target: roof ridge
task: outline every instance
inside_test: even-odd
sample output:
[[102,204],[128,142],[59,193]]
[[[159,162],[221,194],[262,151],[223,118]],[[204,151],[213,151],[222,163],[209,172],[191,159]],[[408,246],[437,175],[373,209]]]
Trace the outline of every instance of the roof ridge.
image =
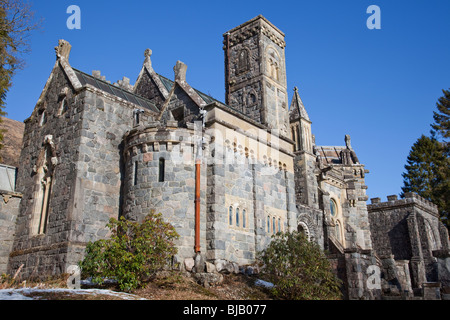
[[90,78],[94,78],[96,81],[100,81],[107,85],[108,85],[132,95],[136,96],[153,104],[154,105],[150,100],[142,96],[135,93],[122,88],[123,87],[117,86],[115,85],[106,81],[95,77],[89,74],[78,69],[72,67],[72,69],[90,77]]

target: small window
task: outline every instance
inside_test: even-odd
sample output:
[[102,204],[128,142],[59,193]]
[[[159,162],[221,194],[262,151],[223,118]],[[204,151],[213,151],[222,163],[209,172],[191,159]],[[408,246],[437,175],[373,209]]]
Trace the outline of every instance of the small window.
[[330,202],[330,208],[331,214],[334,218],[337,214],[337,207],[336,203],[332,198]]
[[134,165],[134,186],[136,186],[138,182],[138,162],[136,161]]
[[272,226],[273,232],[275,235],[276,231],[276,220],[274,216],[272,219]]
[[136,126],[140,124],[140,112],[138,111],[134,111],[134,126]]
[[159,163],[159,182],[164,182],[165,180],[165,160],[164,158],[160,158]]
[[244,72],[248,70],[249,68],[249,55],[247,50],[246,49],[242,49],[239,53],[237,71],[239,73]]
[[281,232],[281,218],[279,218],[278,221],[278,232]]
[[46,124],[47,120],[47,112],[44,110],[41,115],[40,120],[40,121],[39,125],[42,126]]
[[236,208],[236,226],[240,227],[239,226],[240,224],[239,217],[239,212],[240,212],[239,208]]
[[246,228],[246,212],[245,208],[242,212],[242,220],[243,228]]
[[229,208],[229,225],[232,225],[233,223],[233,208],[231,205]]
[[270,216],[268,216],[267,219],[267,231],[269,234],[271,230],[270,227]]
[[65,96],[61,102],[59,111],[59,115],[62,115],[66,113],[68,109],[68,106],[67,99]]

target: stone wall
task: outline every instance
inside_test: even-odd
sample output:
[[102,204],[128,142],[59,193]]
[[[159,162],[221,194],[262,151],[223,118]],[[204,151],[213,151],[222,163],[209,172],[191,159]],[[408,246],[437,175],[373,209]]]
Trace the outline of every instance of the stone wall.
[[[226,260],[236,262],[241,265],[251,264],[255,262],[256,253],[264,249],[270,241],[271,236],[279,231],[288,231],[297,230],[294,184],[293,174],[275,165],[271,166],[261,163],[255,159],[230,147],[225,147],[219,142],[214,142],[210,147],[214,152],[215,158],[225,159],[224,163],[215,161],[211,159],[208,166],[208,234],[207,239],[210,252],[207,257],[211,260]],[[237,208],[239,212],[239,222],[237,223],[236,212]],[[245,227],[243,223],[245,217]]]
[[[83,107],[82,98],[73,91],[69,79],[57,62],[52,73],[45,96],[36,107],[31,116],[25,122],[25,128],[16,189],[24,195],[20,205],[20,212],[17,218],[17,225],[12,255],[10,262],[10,271],[13,272],[18,269],[21,264],[25,264],[23,274],[28,275],[34,272],[35,275],[53,272],[57,269],[64,269],[64,267],[53,261],[44,261],[39,256],[48,255],[58,255],[52,245],[57,245],[67,247],[68,234],[72,224],[66,217],[68,209],[73,200],[73,187],[76,177],[76,163],[78,159],[78,154],[74,149],[76,141],[80,139],[82,128],[80,119]],[[43,150],[50,147],[46,142],[46,137],[50,137],[54,147],[53,155],[59,162],[53,167],[52,186],[52,192],[49,202],[47,234],[39,234],[36,230],[36,221],[39,222],[40,208],[36,208],[41,183],[38,171],[42,164]],[[64,98],[70,107],[67,111],[61,109]],[[40,261],[40,267],[35,270],[35,265]],[[55,260],[63,261],[62,256]]]
[[[17,186],[17,190],[23,193],[13,250],[11,254],[10,265],[11,272],[24,264],[22,275],[43,275],[63,273],[69,265],[75,264],[82,259],[85,246],[87,242],[106,237],[108,231],[105,227],[110,217],[119,217],[121,202],[120,194],[123,171],[122,140],[125,133],[133,127],[133,112],[137,107],[117,97],[99,90],[88,85],[77,91],[73,89],[71,81],[57,62],[42,97],[30,118],[26,120],[26,125]],[[41,172],[52,171],[51,182],[51,191],[48,196],[47,230],[37,232],[36,224],[40,218]],[[51,161],[42,168],[46,151]],[[148,121],[149,113],[141,114],[142,121]]]
[[16,220],[19,213],[19,207],[22,195],[17,193],[11,192],[0,192],[1,196],[0,201],[0,274],[9,272],[7,269],[9,257],[13,244],[14,235],[16,226]]
[[[127,219],[140,221],[153,210],[157,213],[161,213],[165,221],[171,223],[179,234],[180,238],[177,243],[178,251],[177,260],[181,262],[185,259],[194,257],[195,231],[195,175],[196,171],[194,157],[196,150],[196,139],[193,129],[178,128],[175,123],[173,127],[161,127],[155,123],[144,129],[134,131],[126,138],[125,151],[126,162],[124,180],[124,207],[123,214]],[[200,215],[201,213],[200,242],[202,253],[206,253],[206,205],[205,201],[207,184],[206,177],[206,162],[201,167],[200,194],[201,198]],[[164,178],[160,178],[160,162],[164,158]]]
[[[384,261],[392,261],[384,266],[385,275],[391,275],[386,281],[396,284],[402,290],[409,290],[410,286],[415,293],[419,294],[423,284],[427,282],[439,282],[439,267],[434,256],[435,252],[448,250],[448,232],[439,219],[439,213],[435,205],[414,193],[406,193],[404,199],[397,199],[396,195],[388,196],[388,202],[381,202],[379,198],[371,199],[372,203],[368,207],[372,239],[376,253]],[[411,279],[402,279],[408,274],[407,270]],[[391,265],[390,270],[386,269],[386,265]]]

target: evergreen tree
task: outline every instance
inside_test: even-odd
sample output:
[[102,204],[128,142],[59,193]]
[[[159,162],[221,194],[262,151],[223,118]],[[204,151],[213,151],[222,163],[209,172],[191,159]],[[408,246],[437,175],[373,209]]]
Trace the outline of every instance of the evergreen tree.
[[412,147],[407,159],[407,163],[405,166],[406,172],[402,174],[404,181],[404,185],[401,196],[403,197],[405,192],[414,192],[434,203],[438,206],[442,220],[449,228],[450,222],[448,215],[449,214],[450,196],[450,162],[446,152],[446,148],[444,144],[438,141],[433,137],[429,137],[422,135]]
[[442,137],[444,142],[448,145],[448,138],[450,138],[450,89],[448,90],[442,90],[444,95],[438,99],[437,105],[438,112],[434,111],[433,116],[435,123],[431,125],[432,129],[431,132],[433,137]]

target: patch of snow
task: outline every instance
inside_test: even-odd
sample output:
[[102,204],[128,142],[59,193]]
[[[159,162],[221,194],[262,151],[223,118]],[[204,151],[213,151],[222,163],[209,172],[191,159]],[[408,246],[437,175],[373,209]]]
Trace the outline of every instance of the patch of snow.
[[258,280],[255,281],[255,285],[257,286],[261,286],[266,288],[270,288],[269,289],[274,287],[274,284],[273,283],[258,279]]
[[0,290],[0,300],[33,300],[33,298],[27,297],[21,294],[16,292],[16,290],[12,289],[4,289]]
[[118,297],[122,299],[131,300],[147,300],[140,297],[132,294],[101,289],[73,289],[55,288],[51,289],[31,288],[22,288],[20,289],[6,289],[0,290],[0,300],[32,300],[34,299],[26,296],[32,294],[34,295],[42,293],[63,293],[74,295],[74,294],[87,295],[106,295]]

